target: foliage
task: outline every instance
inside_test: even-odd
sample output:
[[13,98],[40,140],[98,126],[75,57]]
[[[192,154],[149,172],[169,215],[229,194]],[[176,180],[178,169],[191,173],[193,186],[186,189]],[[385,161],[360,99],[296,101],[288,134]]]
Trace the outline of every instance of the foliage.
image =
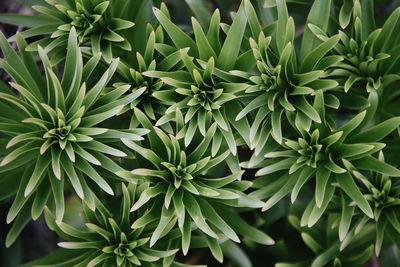
[[[158,261],[162,259],[166,259],[176,253],[178,249],[170,249],[166,246],[161,250],[153,249],[149,247],[149,235],[154,229],[148,225],[131,229],[132,219],[139,215],[130,212],[129,208],[136,199],[135,194],[143,189],[133,184],[126,186],[122,183],[122,194],[119,198],[110,200],[105,206],[96,198],[96,211],[92,211],[88,206],[84,205],[83,209],[85,217],[85,229],[78,229],[65,223],[56,223],[54,215],[47,210],[46,213],[46,218],[48,225],[62,237],[67,241],[59,243],[61,249],[54,254],[29,265],[38,265],[45,266],[51,264],[65,264],[85,266],[94,266],[98,265],[105,266],[156,266]],[[69,256],[65,259],[55,256],[66,254]],[[115,200],[121,202],[121,206],[114,204]],[[67,252],[68,249],[75,250],[72,252]]]
[[[185,1],[195,16],[189,20],[160,1],[36,0],[33,15],[0,14],[0,22],[26,27],[23,31],[7,38],[0,33],[0,67],[8,84],[0,82],[0,201],[12,201],[6,220],[12,224],[5,241],[7,247],[11,246],[31,219],[36,220],[44,213],[47,224],[63,241],[58,244],[61,248],[24,266],[189,266],[187,261],[197,250],[209,252],[210,257],[190,264],[210,264],[227,260],[238,266],[262,266],[257,254],[272,256],[267,266],[360,266],[368,260],[383,255],[384,260],[400,248],[400,201],[399,139],[400,113],[398,109],[400,74],[400,41],[396,31],[400,26],[400,11],[395,0],[389,16],[383,21],[376,11],[384,2],[369,0],[317,0],[313,1],[257,0],[230,1],[213,1],[222,8],[211,11],[208,1]],[[64,216],[70,197],[79,199],[79,220],[73,221]]]

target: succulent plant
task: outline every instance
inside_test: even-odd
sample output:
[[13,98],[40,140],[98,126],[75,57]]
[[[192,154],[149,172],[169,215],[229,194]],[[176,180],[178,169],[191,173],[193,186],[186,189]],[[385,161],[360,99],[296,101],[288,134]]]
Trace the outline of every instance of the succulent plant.
[[[282,121],[288,116],[296,114],[295,120],[297,124],[301,124],[305,129],[309,129],[311,122],[321,123],[321,117],[313,106],[313,100],[317,92],[324,92],[326,101],[324,102],[327,107],[337,108],[337,98],[328,92],[339,85],[336,81],[326,77],[325,71],[342,60],[342,56],[324,56],[339,42],[339,34],[325,40],[306,55],[299,61],[294,42],[295,27],[293,18],[289,17],[285,6],[279,5],[278,12],[278,18],[279,24],[275,38],[266,35],[260,29],[252,31],[254,36],[250,37],[250,45],[257,64],[258,75],[248,75],[252,84],[246,91],[246,104],[237,116],[237,121],[254,110],[254,116],[250,131],[251,148],[264,145],[269,133],[278,143],[282,143]],[[275,44],[271,44],[273,40]]]
[[[237,99],[244,90],[249,87],[245,78],[235,75],[233,69],[240,66],[247,58],[235,58],[234,55],[239,53],[241,46],[241,41],[246,21],[243,3],[233,21],[232,29],[227,34],[225,41],[222,45],[218,38],[220,30],[220,15],[218,9],[214,12],[206,35],[204,30],[196,19],[192,17],[192,22],[195,38],[193,39],[171,23],[166,12],[155,9],[155,15],[171,39],[176,49],[180,54],[180,58],[184,65],[183,69],[168,72],[148,71],[143,74],[154,78],[159,78],[172,88],[158,91],[152,94],[168,107],[166,114],[157,121],[157,126],[170,122],[174,118],[177,108],[184,116],[184,126],[176,137],[185,136],[185,146],[189,145],[197,130],[204,136],[208,128],[216,121],[218,128],[213,141],[215,148],[213,154],[218,150],[221,143],[226,143],[234,156],[237,151],[237,145],[233,130],[237,128],[240,134],[248,128],[247,121],[242,120],[240,125],[228,117],[226,113],[237,113]],[[248,136],[241,136],[247,140]]]
[[[117,48],[128,51],[131,51],[131,45],[125,38],[123,31],[134,26],[133,22],[118,17],[114,10],[120,1],[82,0],[48,0],[42,4],[33,6],[32,8],[45,16],[35,16],[31,19],[39,24],[23,32],[24,37],[31,37],[46,34],[50,35],[50,37],[42,39],[29,45],[27,49],[36,50],[38,44],[45,46],[50,50],[57,48],[59,54],[67,46],[68,36],[72,28],[76,29],[79,44],[86,45],[90,43],[90,47],[93,55],[97,54],[101,52],[104,59],[109,63],[113,57],[113,50]],[[26,27],[32,27],[28,22]]]
[[[99,55],[93,56],[84,66],[77,40],[76,31],[72,29],[69,35],[68,51],[62,79],[58,78],[44,50],[40,46],[38,50],[46,75],[45,80],[40,76],[32,58],[24,50],[26,44],[22,38],[18,37],[21,56],[12,50],[1,35],[1,47],[6,59],[0,60],[3,67],[11,71],[15,82],[9,83],[21,96],[17,96],[14,92],[0,94],[1,104],[4,109],[14,108],[12,117],[5,117],[6,113],[2,114],[0,131],[8,136],[7,152],[0,164],[0,170],[4,172],[26,166],[25,172],[18,180],[19,187],[16,191],[16,197],[7,217],[7,222],[12,222],[25,205],[32,205],[32,215],[35,219],[39,217],[48,201],[56,203],[56,215],[58,222],[62,219],[64,211],[64,199],[63,188],[70,184],[79,197],[85,200],[90,207],[94,209],[93,193],[88,178],[107,193],[113,194],[113,189],[94,166],[100,166],[112,173],[119,169],[118,165],[104,154],[120,157],[127,156],[124,152],[105,143],[118,141],[122,138],[139,141],[148,131],[144,129],[110,129],[99,127],[102,122],[119,113],[122,108],[136,97],[135,92],[120,98],[121,92],[127,91],[129,87],[121,87],[107,94],[102,93],[117,67],[119,61],[115,59],[96,84],[90,85],[85,82],[100,59]],[[33,68],[29,72],[25,64]],[[34,199],[33,205],[28,199]]]
[[[45,211],[47,224],[65,240],[58,243],[60,249],[47,257],[31,264],[33,265],[50,266],[66,264],[77,266],[122,266],[126,267],[133,266],[156,266],[160,264],[165,260],[172,257],[172,261],[168,264],[162,266],[170,266],[178,249],[169,247],[168,242],[164,242],[164,246],[160,246],[161,250],[149,247],[150,236],[153,230],[152,226],[148,225],[138,228],[132,229],[130,224],[141,214],[129,212],[130,206],[137,199],[136,195],[142,188],[133,184],[126,186],[122,183],[121,195],[115,199],[103,201],[96,199],[96,211],[91,210],[87,205],[83,206],[82,215],[85,226],[82,230],[64,222],[56,223],[55,216],[48,210]],[[123,205],[117,206],[113,204],[117,199]],[[68,258],[57,257],[57,255],[67,254]]]
[[[348,197],[342,199],[340,224],[339,229],[339,237],[341,241],[353,238],[354,234],[360,231],[364,228],[374,226],[376,234],[375,235],[375,252],[378,256],[381,250],[383,241],[386,235],[390,233],[391,238],[396,239],[399,233],[399,220],[397,215],[398,207],[400,203],[399,199],[398,184],[395,178],[388,175],[375,172],[371,172],[364,173],[358,170],[352,165],[348,166],[352,173],[360,182],[363,186],[361,190],[365,198],[370,204],[373,210],[374,218],[372,221],[361,214],[358,215]],[[383,153],[379,153],[379,160],[384,161]]]
[[13,222],[11,227],[0,227],[0,241],[5,241],[7,250],[0,249],[2,267],[20,265],[32,255],[28,252],[22,261],[12,255],[24,248],[27,231],[43,227],[39,217],[44,213],[45,221],[61,248],[22,266],[167,266],[176,267],[216,265],[216,261],[227,266],[362,266],[368,261],[386,266],[398,266],[400,239],[399,199],[400,195],[399,127],[400,39],[396,31],[400,26],[400,11],[397,0],[238,0],[232,1],[188,0],[163,3],[159,0],[19,0],[26,4],[35,3],[34,10],[23,9],[25,14],[0,14],[0,22],[18,26],[16,35],[15,28],[1,25],[0,44],[0,203],[7,224]]
[[[252,233],[250,237],[256,241],[265,244],[273,244],[272,239],[260,232],[243,221],[228,207],[260,207],[261,202],[250,198],[243,192],[251,186],[251,181],[241,181],[242,171],[235,172],[226,176],[220,176],[212,172],[213,168],[220,166],[229,154],[228,150],[212,158],[209,147],[212,137],[215,133],[217,125],[213,124],[207,132],[204,139],[193,149],[186,149],[176,137],[166,134],[158,128],[154,128],[142,112],[135,108],[135,115],[142,121],[142,125],[152,130],[147,141],[138,144],[130,140],[123,140],[124,144],[135,152],[134,157],[142,164],[130,171],[118,171],[118,175],[128,180],[137,180],[142,181],[148,186],[140,195],[139,199],[132,207],[131,211],[136,211],[146,204],[149,210],[146,216],[135,221],[133,227],[139,227],[150,221],[156,221],[160,218],[157,228],[153,233],[150,240],[150,246],[156,243],[168,225],[177,223],[182,234],[182,250],[185,255],[188,251],[191,240],[191,224],[195,225],[201,232],[216,259],[222,262],[222,255],[217,241],[223,237],[228,238],[236,242],[241,242],[236,234]],[[235,227],[236,223],[241,227]]]
[[[356,184],[349,169],[351,165],[360,170],[372,170],[377,173],[386,175],[399,176],[400,171],[394,167],[372,156],[384,148],[385,144],[379,142],[397,128],[400,122],[398,118],[393,118],[366,130],[359,126],[362,122],[366,123],[365,119],[367,112],[365,111],[356,115],[344,125],[337,129],[332,129],[326,125],[318,124],[311,132],[300,130],[300,136],[297,140],[283,139],[282,148],[264,155],[267,159],[256,166],[260,168],[255,176],[264,176],[260,179],[272,180],[274,176],[267,175],[276,173],[280,175],[280,179],[253,192],[253,196],[262,197],[269,197],[263,209],[266,210],[275,204],[288,193],[292,191],[290,199],[294,202],[305,183],[311,178],[316,177],[315,198],[310,204],[308,216],[308,225],[312,226],[324,212],[333,196],[335,189],[332,183],[337,183],[344,192],[360,207],[367,216],[374,218],[372,210]],[[316,102],[323,101],[321,97],[317,97]],[[270,190],[273,188],[280,188],[275,192]],[[324,103],[317,103],[320,108]]]
[[[337,77],[346,93],[352,88],[364,87],[367,92],[379,89],[398,80],[397,74],[398,70],[395,62],[397,57],[394,50],[396,39],[391,35],[399,18],[400,9],[395,10],[386,21],[382,28],[372,31],[368,28],[368,24],[361,21],[362,13],[362,7],[359,1],[355,1],[352,14],[353,20],[351,32],[347,33],[343,31],[339,31],[340,41],[334,48],[335,54],[343,56],[344,60],[338,64],[336,69],[331,71],[330,76]],[[312,24],[308,25],[315,35],[322,40],[327,40],[328,37],[324,31]]]
[[[244,83],[239,83],[225,82],[216,75],[215,63],[213,57],[208,61],[204,69],[199,68],[194,65],[185,51],[181,50],[181,56],[183,60],[187,64],[188,72],[182,71],[172,72],[168,74],[171,77],[166,77],[163,73],[151,72],[146,72],[145,75],[156,77],[164,76],[160,79],[173,87],[172,89],[162,90],[153,93],[154,97],[169,106],[165,115],[158,120],[156,125],[162,125],[177,116],[177,109],[184,117],[184,125],[177,134],[178,137],[184,136],[184,141],[186,147],[190,144],[197,130],[204,136],[207,130],[213,123],[217,123],[218,127],[213,140],[214,147],[214,154],[218,151],[224,138],[231,152],[236,155],[236,144],[230,123],[226,118],[224,105],[237,97],[236,95],[249,86]],[[174,102],[170,100],[176,99]]]
[[321,227],[315,228],[301,227],[299,218],[294,215],[290,215],[288,219],[292,227],[296,229],[300,234],[302,240],[312,253],[308,254],[302,255],[302,259],[296,259],[292,262],[283,262],[275,264],[280,267],[289,266],[343,266],[361,266],[373,253],[373,247],[370,243],[372,231],[371,227],[367,227],[358,232],[353,238],[353,242],[344,246],[340,242],[330,238],[336,234],[337,234],[337,228],[335,225],[336,217],[331,215],[323,221]]
[[123,65],[121,67],[121,72],[126,81],[118,83],[117,85],[130,85],[132,89],[140,92],[140,96],[129,104],[125,109],[132,109],[133,107],[137,107],[145,112],[146,116],[153,120],[155,120],[165,114],[166,108],[162,102],[152,95],[167,85],[161,80],[163,79],[146,76],[145,73],[154,71],[167,72],[179,69],[181,68],[183,64],[180,60],[180,55],[178,51],[167,49],[167,51],[163,45],[164,34],[162,29],[159,25],[155,31],[151,25],[147,25],[146,31],[148,36],[147,39],[146,48],[143,54],[139,52],[136,53],[137,66]]

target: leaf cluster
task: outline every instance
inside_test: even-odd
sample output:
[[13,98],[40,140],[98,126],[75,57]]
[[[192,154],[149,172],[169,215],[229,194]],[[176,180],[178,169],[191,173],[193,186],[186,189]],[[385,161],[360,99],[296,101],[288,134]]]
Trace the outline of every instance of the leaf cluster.
[[[381,26],[375,21],[374,0],[302,1],[266,0],[262,9],[258,1],[242,0],[229,25],[224,23],[219,10],[209,13],[201,1],[187,1],[197,18],[192,17],[189,30],[176,25],[165,3],[154,7],[145,1],[42,0],[33,8],[41,14],[32,15],[0,14],[0,21],[29,28],[7,39],[0,33],[0,68],[12,78],[8,85],[0,83],[0,200],[14,198],[6,220],[13,224],[7,236],[6,246],[13,244],[30,219],[36,220],[44,213],[48,226],[65,240],[57,251],[25,266],[187,266],[176,257],[179,249],[185,257],[193,248],[208,248],[214,258],[222,263],[225,255],[242,266],[249,266],[245,255],[239,246],[274,245],[279,238],[260,217],[275,217],[273,210],[290,198],[290,211],[283,215],[312,253],[310,257],[289,263],[284,260],[275,266],[358,266],[388,245],[400,245],[400,191],[398,162],[400,114],[397,107],[400,76],[400,41],[396,31],[400,26],[400,8],[395,9]],[[81,201],[81,212],[84,222],[79,229],[65,221],[66,196],[77,196]],[[310,7],[303,29],[289,12],[292,2]],[[143,22],[142,12],[153,13]],[[244,216],[250,214],[256,218],[255,223]]]

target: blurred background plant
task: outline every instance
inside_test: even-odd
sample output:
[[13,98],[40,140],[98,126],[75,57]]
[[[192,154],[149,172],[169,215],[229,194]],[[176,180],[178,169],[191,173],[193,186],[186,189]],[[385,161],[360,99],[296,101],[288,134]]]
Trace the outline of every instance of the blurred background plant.
[[[331,266],[364,266],[379,267],[400,266],[400,240],[393,240],[396,245],[391,242],[383,242],[379,259],[374,255],[371,246],[375,240],[375,223],[364,226],[353,238],[352,243],[339,254],[339,243],[329,242],[333,235],[337,240],[338,228],[330,229],[338,214],[324,217],[313,229],[302,227],[299,221],[303,211],[313,197],[313,188],[305,186],[299,199],[292,205],[289,197],[284,198],[266,212],[259,210],[242,213],[247,221],[272,237],[277,243],[272,246],[260,246],[251,240],[243,239],[241,247],[229,240],[221,245],[226,259],[222,264],[214,260],[208,249],[192,249],[187,256],[179,255],[183,262],[190,264],[206,264],[210,266],[239,266],[243,267],[260,266],[277,266],[281,267],[310,266],[314,261]],[[42,216],[37,221],[31,221],[11,248],[6,248],[2,244],[0,249],[0,266],[9,267],[17,266],[45,255],[56,248],[60,238],[47,227]],[[186,32],[191,33],[191,16],[195,16],[198,21],[203,27],[207,28],[214,10],[218,8],[221,13],[221,22],[231,24],[233,12],[236,12],[242,0],[165,0],[174,23]],[[162,0],[130,0],[126,5],[121,18],[135,22],[135,26],[126,37],[134,50],[144,54],[146,45],[146,27],[149,22],[155,23],[156,19],[152,11],[153,6],[160,7]],[[295,37],[302,34],[313,0],[287,0],[289,13],[295,21]],[[29,6],[46,3],[42,0],[0,0],[0,13],[16,13],[30,15],[36,12]],[[261,24],[266,26],[277,19],[277,10],[273,7],[275,0],[251,0]],[[67,194],[64,221],[71,225],[80,226],[83,222],[83,216],[75,216],[82,213],[82,207],[76,196]],[[400,0],[376,0],[374,5],[376,26],[381,27],[391,12],[400,5]],[[4,244],[6,235],[11,226],[6,224],[6,215],[12,203],[12,199],[0,199],[0,243]],[[10,24],[0,23],[0,30],[8,37],[23,30],[23,26],[13,26],[13,18],[3,15],[1,20]],[[362,192],[369,196],[369,201],[377,206],[385,188],[371,186]],[[0,70],[0,86],[10,81],[10,76]],[[337,14],[342,4],[346,9],[346,0],[334,0]],[[239,155],[244,158],[249,158],[252,154],[244,149]],[[128,57],[134,62],[138,61],[134,53],[129,53]],[[353,248],[364,253],[358,255],[351,254]],[[6,144],[0,143],[0,148],[2,152]],[[399,116],[398,110],[390,113]],[[251,175],[255,174],[251,171],[245,172]],[[122,50],[117,53],[127,53]],[[399,152],[394,148],[393,153]],[[119,0],[120,4],[126,2]],[[397,181],[392,187],[398,185]]]

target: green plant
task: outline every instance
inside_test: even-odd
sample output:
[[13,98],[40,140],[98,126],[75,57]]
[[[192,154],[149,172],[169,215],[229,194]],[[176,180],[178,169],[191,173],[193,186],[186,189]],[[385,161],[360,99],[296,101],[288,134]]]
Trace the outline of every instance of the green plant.
[[[79,44],[86,44],[90,42],[90,47],[94,55],[101,52],[106,61],[110,62],[113,56],[112,53],[114,47],[129,51],[131,50],[131,44],[122,36],[117,32],[133,27],[135,23],[121,19],[119,14],[116,14],[117,10],[123,11],[123,9],[117,8],[117,5],[123,3],[116,1],[93,1],[89,0],[75,1],[65,1],[49,0],[47,5],[37,5],[32,7],[37,11],[45,15],[44,19],[36,16],[35,21],[45,20],[46,24],[35,27],[25,32],[25,36],[28,37],[45,34],[51,34],[49,39],[43,39],[36,43],[31,44],[32,49],[36,49],[37,43],[44,44],[48,47],[58,47],[61,49],[67,42],[67,37],[72,27],[76,28],[78,40]],[[47,22],[52,19],[51,23]]]
[[[400,247],[400,201],[399,138],[400,114],[398,108],[400,77],[400,37],[395,33],[400,26],[400,8],[394,9],[398,2],[346,0],[287,1],[283,0],[197,1],[186,0],[187,6],[177,9],[174,0],[169,7],[160,1],[132,0],[35,0],[34,15],[0,14],[0,21],[28,28],[7,38],[0,33],[0,67],[4,80],[0,85],[0,203],[12,202],[5,221],[13,223],[5,239],[6,247],[12,246],[31,219],[37,220],[43,213],[48,226],[62,241],[58,243],[61,248],[23,266],[188,266],[227,261],[234,266],[360,266],[368,260],[384,260],[398,254]],[[67,216],[70,199],[78,200],[77,216]],[[391,12],[384,20],[375,11],[383,6]],[[196,17],[185,17],[183,10],[191,10]],[[210,10],[213,5],[219,5],[221,9]]]
[[[1,61],[1,65],[10,72],[16,83],[9,83],[23,98],[19,98],[12,91],[1,94],[3,112],[1,132],[11,137],[6,146],[6,155],[0,163],[2,172],[11,171],[22,166],[26,167],[16,191],[16,197],[7,217],[7,222],[13,221],[25,205],[32,205],[32,219],[38,219],[48,201],[55,203],[57,220],[61,222],[64,212],[64,202],[63,191],[66,181],[69,181],[77,195],[93,209],[95,208],[93,193],[85,179],[89,178],[103,190],[110,194],[114,194],[111,187],[92,165],[100,166],[112,173],[120,168],[104,154],[120,157],[127,156],[124,152],[105,144],[124,138],[132,140],[141,140],[148,131],[144,129],[133,129],[119,130],[96,127],[102,122],[119,113],[125,104],[129,103],[139,95],[134,92],[123,97],[119,97],[130,88],[123,85],[105,94],[105,86],[112,77],[118,65],[118,60],[114,60],[109,69],[101,76],[100,80],[92,85],[89,82],[91,74],[100,60],[100,55],[94,56],[83,66],[81,53],[78,47],[76,31],[73,27],[69,34],[67,58],[65,62],[63,75],[61,81],[56,75],[44,50],[39,45],[38,50],[46,75],[45,81],[41,76],[32,57],[24,52],[27,43],[17,35],[21,56],[14,52],[7,43],[4,37],[0,36],[5,59]],[[9,234],[8,243],[12,243],[16,238],[15,234],[27,223],[26,218],[30,217],[29,212],[24,211],[21,215],[25,218],[20,220]],[[25,65],[32,68],[29,72]],[[34,198],[33,203],[29,202],[30,198]]]
[[223,168],[222,163],[229,154],[229,150],[225,151],[214,157],[210,156],[212,151],[208,148],[212,138],[216,131],[217,125],[211,126],[200,143],[196,144],[195,149],[185,148],[178,139],[172,135],[168,136],[158,128],[154,128],[150,122],[140,110],[135,109],[135,114],[145,127],[149,127],[153,131],[148,134],[149,145],[143,142],[139,145],[129,140],[123,140],[124,144],[135,152],[135,157],[138,162],[132,171],[121,171],[116,174],[127,179],[142,180],[147,187],[140,195],[139,199],[133,206],[131,211],[137,210],[145,205],[149,205],[148,214],[134,223],[133,227],[159,220],[157,227],[150,238],[150,245],[155,244],[168,225],[174,226],[177,222],[182,235],[182,249],[185,256],[189,249],[192,234],[190,229],[192,224],[196,225],[205,239],[215,258],[222,262],[223,258],[217,239],[228,238],[236,242],[240,242],[236,232],[262,244],[273,244],[273,240],[268,236],[252,227],[238,217],[230,207],[259,207],[263,203],[242,193],[251,186],[251,181],[241,181],[242,170],[223,177],[217,175],[210,171],[212,168],[219,167]]
[[[96,198],[96,211],[91,210],[88,206],[84,205],[84,215],[85,229],[79,229],[64,223],[56,223],[55,217],[50,211],[46,210],[46,219],[49,226],[67,241],[58,244],[62,249],[53,253],[54,254],[29,265],[64,264],[86,266],[95,266],[99,264],[105,266],[126,266],[151,265],[163,259],[171,264],[173,260],[173,256],[177,251],[177,249],[168,249],[168,243],[165,243],[161,250],[154,249],[149,247],[149,236],[153,228],[146,225],[132,229],[131,226],[133,220],[137,215],[129,211],[131,205],[137,198],[135,193],[143,190],[143,186],[138,186],[131,184],[128,187],[122,184],[122,194],[120,198],[110,200],[105,206]],[[114,201],[120,201],[122,206],[114,205]],[[65,250],[73,250],[71,253]],[[68,257],[63,258],[65,253]],[[172,257],[172,260],[167,259]]]

